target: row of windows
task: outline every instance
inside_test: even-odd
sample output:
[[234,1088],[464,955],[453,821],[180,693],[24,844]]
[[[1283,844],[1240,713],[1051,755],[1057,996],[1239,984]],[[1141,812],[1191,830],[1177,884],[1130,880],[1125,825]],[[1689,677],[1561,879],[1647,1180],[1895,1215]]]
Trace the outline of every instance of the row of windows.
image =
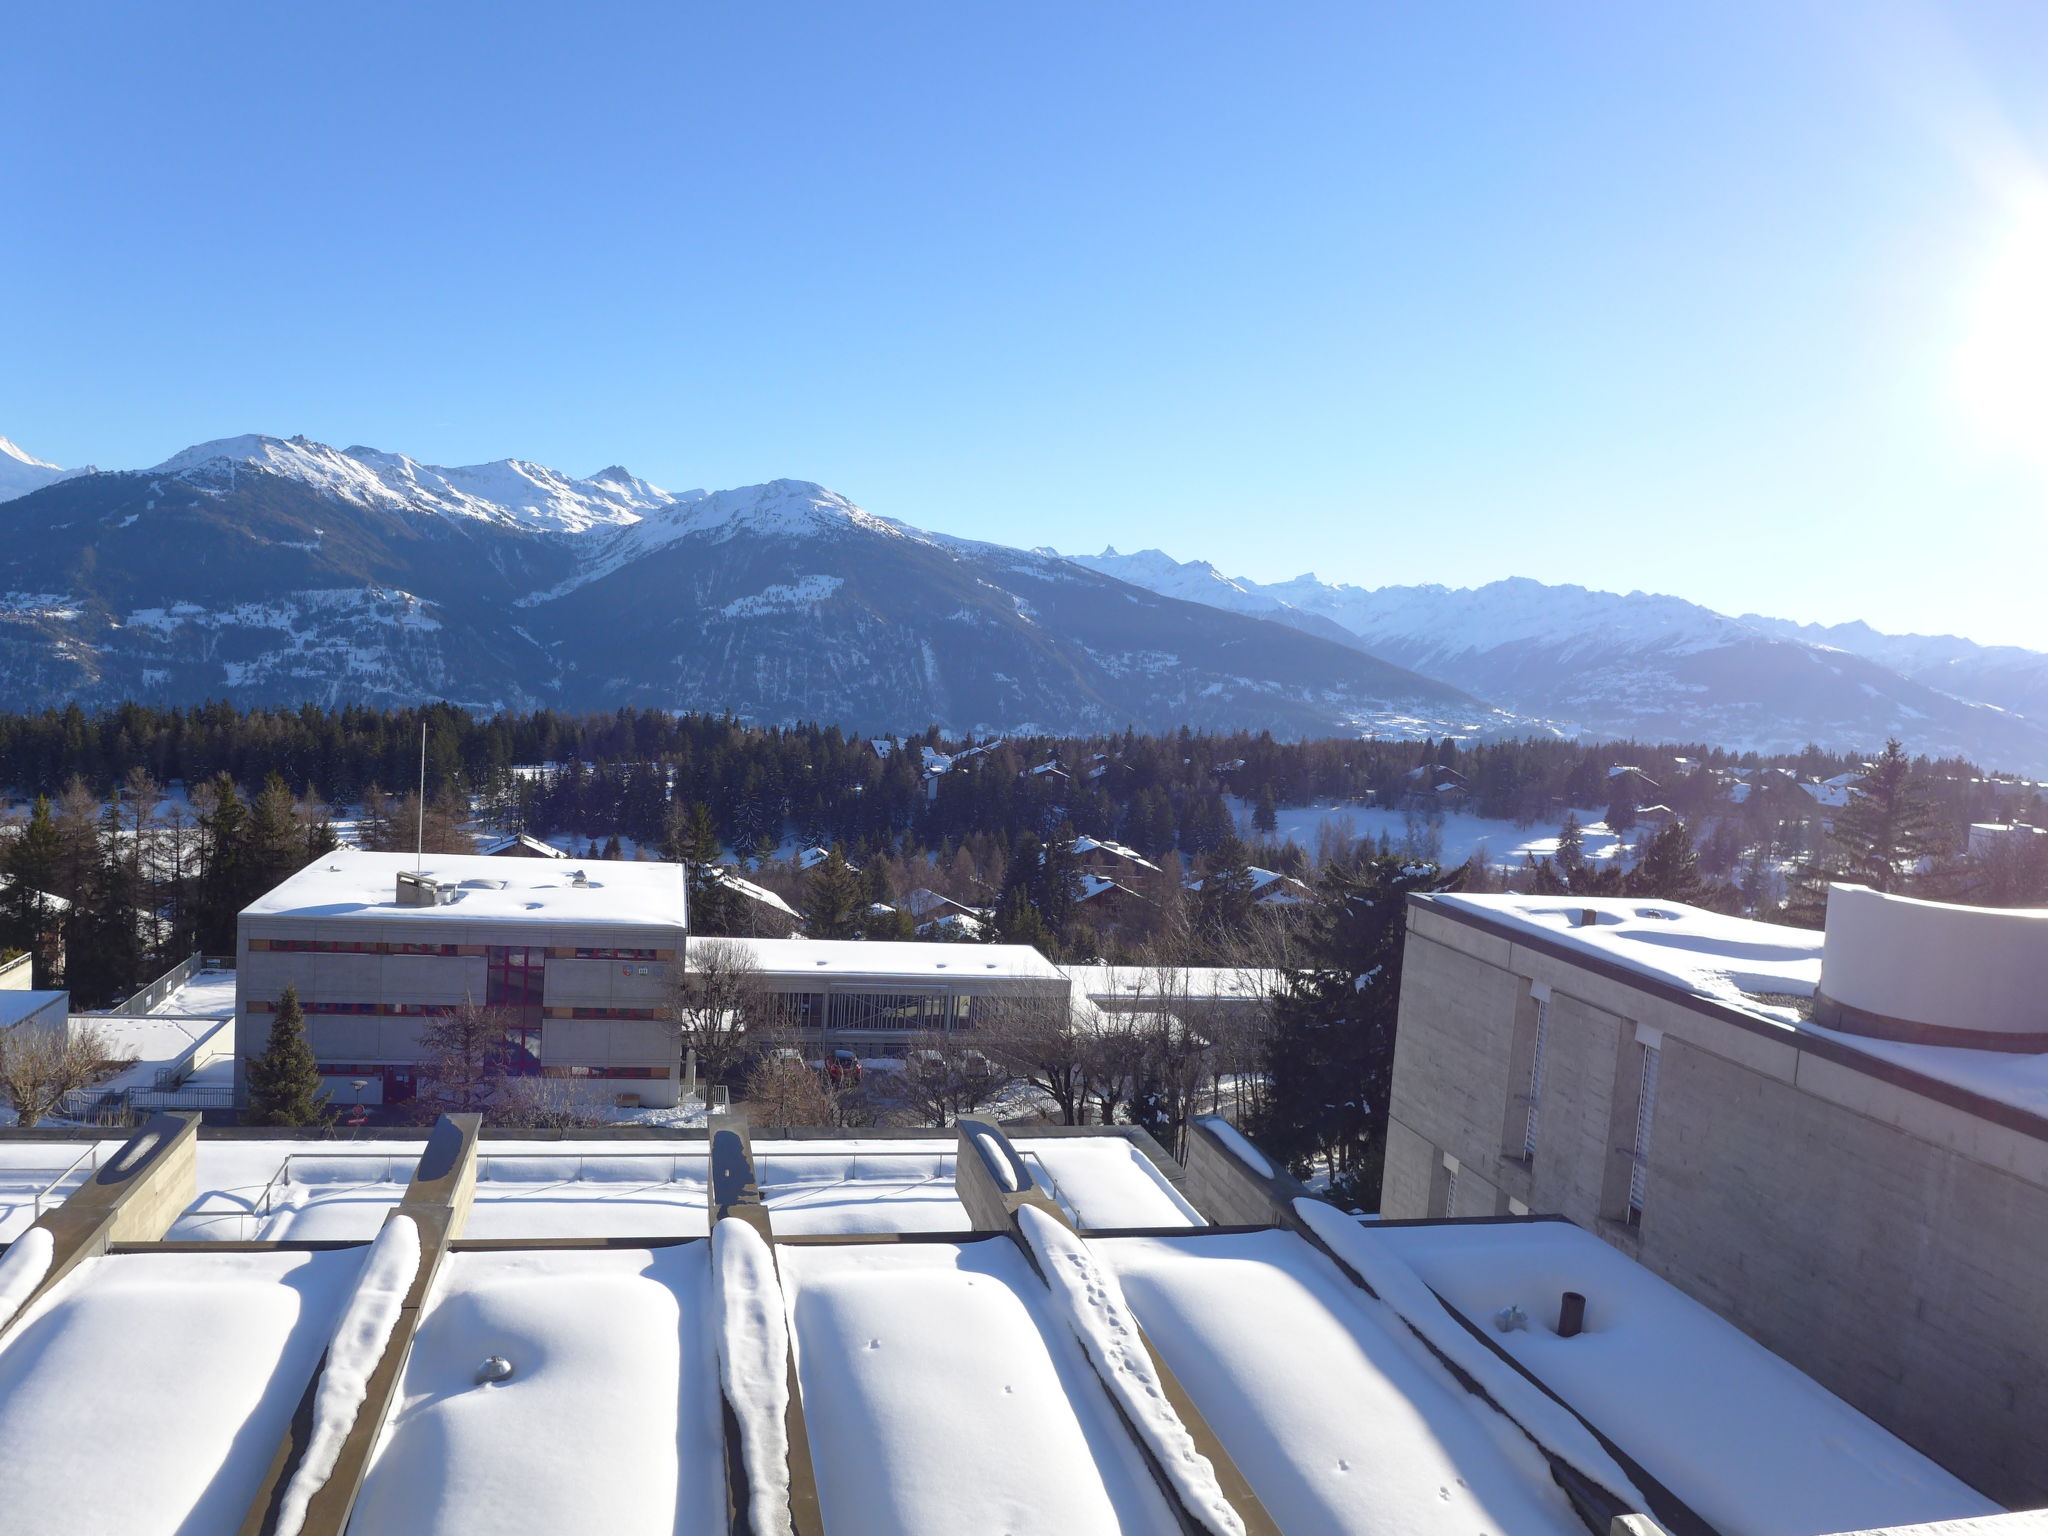
[[[302,1009],[307,1015],[443,1016],[454,1013],[461,1005],[450,1003],[396,1003],[303,1001]],[[544,1008],[543,1016],[549,1018],[603,1021],[655,1021],[664,1017],[660,1010],[604,1007],[557,1007]],[[251,1014],[275,1013],[276,1001],[252,1000],[245,1005]]]
[[930,1032],[967,1027],[984,1020],[998,998],[958,997],[943,993],[889,993],[844,991],[831,993],[770,993],[768,1006],[776,1015],[774,1022],[796,1029],[871,1030]]
[[[637,1066],[615,1067],[572,1065],[551,1065],[543,1068],[541,1076],[564,1078],[622,1080],[664,1080],[670,1077],[672,1070],[664,1066]],[[320,1062],[316,1064],[316,1071],[326,1077],[369,1078],[381,1077],[388,1069],[386,1064],[373,1064]],[[415,1064],[401,1064],[408,1073]]]
[[668,962],[676,958],[673,950],[648,948],[505,946],[373,941],[342,941],[288,938],[254,938],[249,941],[250,952],[444,956],[486,956],[496,964],[539,967],[548,959],[590,959]]
[[[419,1017],[445,1016],[453,1013],[462,1005],[449,1003],[391,1003],[306,1001],[301,1004],[303,1012],[309,1015],[353,1015]],[[268,1014],[277,1012],[276,1001],[252,1000],[245,1005],[250,1014]]]
[[481,954],[484,947],[448,944],[357,942],[302,939],[253,939],[248,943],[251,952],[306,953],[347,953],[352,954],[458,956],[466,950],[472,955]]

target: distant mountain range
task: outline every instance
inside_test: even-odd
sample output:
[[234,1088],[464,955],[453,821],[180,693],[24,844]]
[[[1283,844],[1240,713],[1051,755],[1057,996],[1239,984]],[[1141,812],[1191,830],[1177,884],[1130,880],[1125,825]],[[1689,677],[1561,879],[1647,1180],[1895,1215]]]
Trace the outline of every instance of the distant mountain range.
[[2048,772],[2048,655],[1947,637],[1887,636],[1859,623],[1825,628],[1750,616],[1731,618],[1680,598],[1638,592],[1624,595],[1516,578],[1468,589],[1427,586],[1358,587],[1305,576],[1270,585],[1224,575],[1205,561],[1176,561],[1156,550],[1122,555],[1113,549],[1075,562],[1159,592],[1347,640],[1372,654],[1463,688],[1511,712],[1543,719],[1574,734],[1699,742],[1769,752],[1868,746],[1895,734],[1915,752],[1965,755],[1986,766],[2030,773]]
[[954,733],[1246,727],[1282,734],[1563,734],[1703,741],[1740,749],[1869,748],[1895,733],[1915,752],[1964,754],[1992,767],[2048,774],[2048,655],[1963,641],[1722,615],[1676,598],[1509,580],[1474,589],[1251,582],[1154,551],[1075,558],[950,537],[869,513],[824,487],[794,479],[718,492],[662,490],[616,466],[582,479],[518,459],[451,469],[368,448],[250,435],[199,444],[146,471],[61,470],[0,439],[0,708],[82,702],[403,703],[436,697],[475,707],[726,709],[759,724],[820,719],[865,732],[939,725]]
[[818,485],[789,480],[719,492],[668,493],[615,468],[581,480],[517,460],[449,469],[374,450],[253,436],[197,445],[146,471],[78,474],[0,502],[0,707],[141,700],[400,704],[433,697],[479,708],[640,706],[731,711],[754,722],[833,721],[855,730],[1046,731],[1251,727],[1279,734],[1506,732],[1526,725],[1459,690],[1322,637],[1162,596],[1050,556],[937,535],[870,514]]

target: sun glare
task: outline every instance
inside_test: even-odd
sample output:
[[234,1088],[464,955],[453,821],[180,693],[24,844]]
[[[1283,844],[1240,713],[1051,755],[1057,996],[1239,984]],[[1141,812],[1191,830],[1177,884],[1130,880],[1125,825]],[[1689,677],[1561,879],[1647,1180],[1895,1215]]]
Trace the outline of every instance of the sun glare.
[[1965,339],[1957,358],[1957,387],[1972,424],[1997,448],[2027,456],[2048,474],[2048,193],[2027,203],[1983,274],[1971,303]]

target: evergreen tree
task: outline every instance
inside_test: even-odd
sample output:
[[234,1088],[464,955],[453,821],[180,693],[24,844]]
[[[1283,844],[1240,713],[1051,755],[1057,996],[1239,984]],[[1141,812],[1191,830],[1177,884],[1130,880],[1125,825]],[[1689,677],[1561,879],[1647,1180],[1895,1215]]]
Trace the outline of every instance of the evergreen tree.
[[1302,940],[1306,964],[1291,973],[1279,999],[1266,1055],[1271,1089],[1255,1135],[1299,1173],[1320,1161],[1328,1164],[1341,1197],[1367,1210],[1377,1208],[1389,1105],[1407,895],[1442,885],[1437,868],[1402,857],[1381,855],[1328,878],[1314,920]]
[[1615,788],[1604,815],[1604,823],[1610,831],[1617,834],[1625,834],[1637,825],[1637,809],[1633,791],[1627,787],[1624,779],[1617,779]]
[[1699,903],[1707,893],[1691,837],[1682,823],[1674,821],[1660,829],[1648,842],[1636,867],[1627,878],[1627,893],[1676,902]]
[[1837,852],[1843,878],[1883,891],[1898,891],[1908,884],[1920,860],[1941,852],[1944,840],[1940,814],[1895,737],[1850,791],[1847,805],[1838,813],[1828,835]]
[[47,797],[37,796],[28,823],[0,852],[0,872],[6,876],[5,888],[0,888],[0,948],[26,951],[36,956],[35,968],[37,985],[48,986],[54,978],[55,944],[59,931],[50,891],[56,882],[60,858],[58,836]]
[[1242,932],[1249,924],[1254,908],[1255,889],[1247,850],[1242,841],[1233,836],[1224,840],[1210,857],[1199,891],[1198,920],[1207,931],[1218,936]]
[[815,864],[806,875],[801,907],[806,932],[809,937],[825,939],[857,938],[865,905],[859,879],[835,843],[824,859]]
[[1255,832],[1269,836],[1277,833],[1277,807],[1272,787],[1270,783],[1261,785],[1254,805],[1252,821]]
[[1567,871],[1580,865],[1584,859],[1584,843],[1581,825],[1574,811],[1568,809],[1557,840],[1556,862]]
[[1078,864],[1072,849],[1076,834],[1071,824],[1063,822],[1053,838],[1038,847],[1037,869],[1030,888],[1032,905],[1036,907],[1049,936],[1058,941],[1073,922],[1077,904]]
[[264,1054],[246,1061],[250,1097],[242,1118],[243,1124],[266,1126],[316,1126],[326,1124],[330,1117],[315,1058],[306,1035],[302,1008],[294,985],[287,984],[281,992]]

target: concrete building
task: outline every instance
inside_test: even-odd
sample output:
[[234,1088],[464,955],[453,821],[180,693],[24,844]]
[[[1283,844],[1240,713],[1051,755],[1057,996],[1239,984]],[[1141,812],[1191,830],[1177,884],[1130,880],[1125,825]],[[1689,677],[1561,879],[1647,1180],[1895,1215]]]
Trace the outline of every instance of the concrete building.
[[1977,912],[1836,887],[1824,936],[1650,900],[1437,895],[1411,900],[1381,1212],[1390,1219],[1559,1213],[1661,1275],[1985,1493],[2015,1507],[2048,1502],[2048,1140],[2048,913]]
[[468,1002],[505,1009],[514,1021],[507,1041],[515,1060],[544,1075],[597,1080],[656,1105],[675,1104],[679,1091],[674,1037],[659,1020],[671,966],[683,949],[688,921],[682,866],[647,862],[582,862],[429,854],[416,875],[414,856],[342,850],[320,858],[242,911],[237,927],[236,1101],[246,1098],[246,1057],[261,1054],[283,986],[297,986],[313,1050],[336,1103],[383,1103],[410,1098],[416,1089],[422,1023]]

